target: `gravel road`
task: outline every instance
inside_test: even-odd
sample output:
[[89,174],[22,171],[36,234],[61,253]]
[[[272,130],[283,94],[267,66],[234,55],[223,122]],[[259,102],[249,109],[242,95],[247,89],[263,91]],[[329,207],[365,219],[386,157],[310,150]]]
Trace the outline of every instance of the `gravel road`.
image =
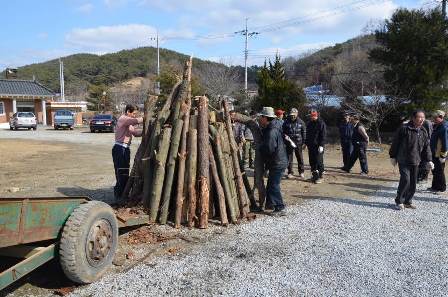
[[76,290],[71,296],[374,296],[446,296],[448,292],[448,240],[447,197],[424,192],[417,194],[415,202],[419,209],[399,212],[390,208],[395,192],[395,186],[387,187],[367,200],[360,200],[323,197],[319,199],[310,199],[302,205],[289,207],[286,217],[278,218],[264,217],[253,222],[229,229],[223,234],[204,244],[198,245],[181,254],[158,257],[139,265],[125,273],[107,276],[98,282]]

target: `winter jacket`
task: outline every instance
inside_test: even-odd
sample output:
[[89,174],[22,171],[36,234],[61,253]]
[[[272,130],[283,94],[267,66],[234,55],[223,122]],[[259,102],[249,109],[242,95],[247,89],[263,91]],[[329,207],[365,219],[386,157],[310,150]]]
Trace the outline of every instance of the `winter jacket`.
[[430,144],[432,155],[437,158],[442,157],[446,157],[448,148],[447,149],[448,135],[448,121],[444,121],[438,125],[434,125],[434,129],[432,134],[431,137]]
[[396,159],[399,164],[408,165],[419,165],[421,161],[428,162],[432,160],[430,147],[429,144],[429,139],[426,131],[423,127],[415,128],[411,120],[409,123],[403,125],[396,133],[389,151],[390,158]]
[[236,143],[239,144],[241,143],[244,136],[244,131],[245,125],[241,123],[237,122],[235,123],[233,123],[233,130]]
[[281,129],[274,119],[269,123],[269,125],[262,130],[263,136],[263,140],[259,147],[260,151],[262,155],[267,168],[272,170],[279,169],[285,169],[288,164],[288,160],[285,146]]
[[365,130],[364,126],[359,122],[353,126],[352,142],[354,146],[355,145],[362,143],[368,143],[369,141],[369,140],[368,136],[363,133],[360,132],[360,129]]
[[352,139],[353,131],[353,125],[350,123],[344,123],[339,126],[339,128],[340,140],[341,144],[347,144],[351,143]]
[[322,119],[318,118],[318,119],[314,121],[310,120],[306,126],[307,135],[306,138],[306,142],[305,142],[308,147],[324,146],[326,142],[326,125]]
[[284,134],[290,137],[293,142],[297,145],[301,145],[306,138],[306,128],[305,124],[300,118],[296,118],[294,121],[290,118],[288,117],[284,122],[282,127],[283,131]]

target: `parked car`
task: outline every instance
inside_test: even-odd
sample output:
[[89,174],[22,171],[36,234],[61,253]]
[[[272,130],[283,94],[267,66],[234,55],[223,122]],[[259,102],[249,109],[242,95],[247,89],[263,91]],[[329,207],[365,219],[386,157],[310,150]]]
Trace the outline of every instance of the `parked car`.
[[90,122],[90,130],[93,134],[97,131],[104,131],[115,132],[116,122],[117,122],[116,118],[112,115],[108,114],[99,114],[94,116]]
[[16,130],[19,128],[26,128],[29,130],[31,129],[36,130],[37,128],[37,123],[35,115],[31,112],[18,112],[12,115],[9,123],[10,127],[10,130]]
[[69,110],[58,110],[55,112],[54,119],[54,129],[57,130],[60,128],[73,130],[74,124],[75,123],[74,114]]

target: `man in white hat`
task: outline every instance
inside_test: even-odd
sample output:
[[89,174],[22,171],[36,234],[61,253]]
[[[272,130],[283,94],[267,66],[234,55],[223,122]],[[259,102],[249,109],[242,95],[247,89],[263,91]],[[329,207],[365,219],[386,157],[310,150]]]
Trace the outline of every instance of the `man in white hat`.
[[259,123],[263,130],[263,137],[262,142],[260,145],[260,151],[264,160],[266,167],[269,171],[269,173],[266,190],[266,196],[267,204],[270,204],[274,208],[273,215],[278,216],[286,215],[284,211],[285,207],[281,193],[280,184],[282,175],[288,164],[288,161],[282,132],[280,126],[275,124],[274,120],[276,116],[272,107],[263,107],[262,111],[259,115]]

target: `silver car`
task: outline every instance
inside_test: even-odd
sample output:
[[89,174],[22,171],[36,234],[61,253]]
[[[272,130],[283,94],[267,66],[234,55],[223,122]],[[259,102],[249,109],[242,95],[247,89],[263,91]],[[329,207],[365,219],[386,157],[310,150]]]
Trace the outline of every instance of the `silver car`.
[[26,128],[29,130],[31,129],[36,130],[37,128],[37,124],[35,115],[31,112],[18,112],[14,114],[10,120],[9,124],[10,126],[10,130],[16,130],[19,128]]

